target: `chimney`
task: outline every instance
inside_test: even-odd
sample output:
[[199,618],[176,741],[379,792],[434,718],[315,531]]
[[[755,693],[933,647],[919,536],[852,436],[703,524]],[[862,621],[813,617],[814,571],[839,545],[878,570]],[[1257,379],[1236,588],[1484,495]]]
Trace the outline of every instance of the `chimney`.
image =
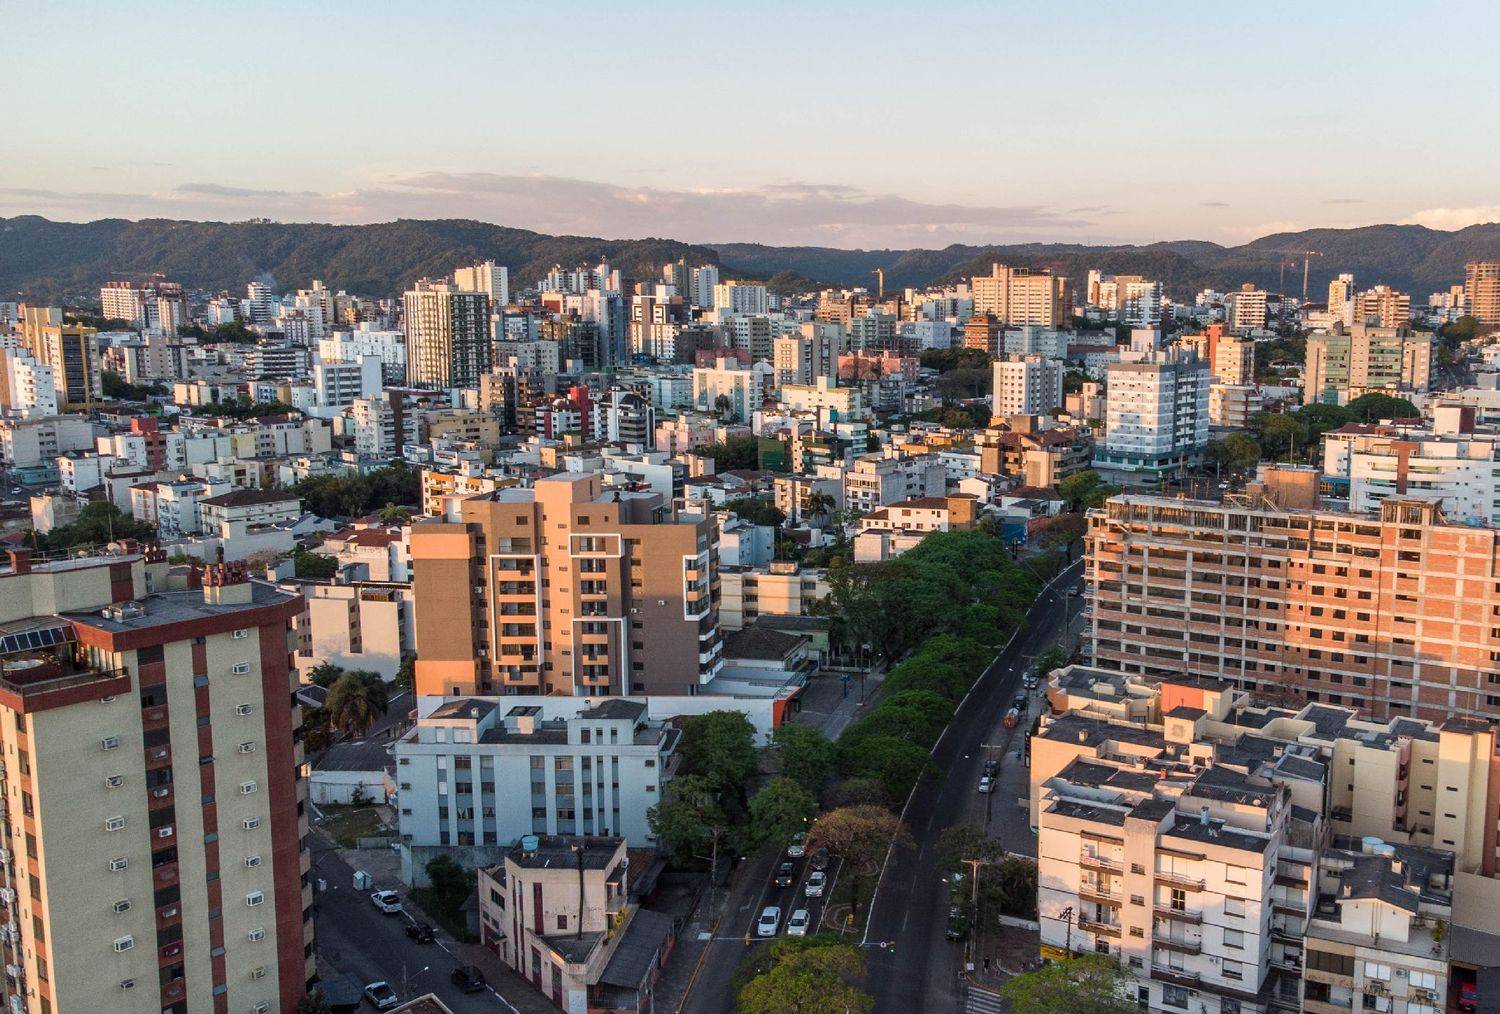
[[32,550],[28,548],[14,548],[6,550],[7,552],[13,575],[22,575],[31,573]]
[[248,577],[247,565],[243,561],[209,564],[202,575],[202,589],[205,603],[212,605],[242,605],[250,603],[253,597],[253,589]]

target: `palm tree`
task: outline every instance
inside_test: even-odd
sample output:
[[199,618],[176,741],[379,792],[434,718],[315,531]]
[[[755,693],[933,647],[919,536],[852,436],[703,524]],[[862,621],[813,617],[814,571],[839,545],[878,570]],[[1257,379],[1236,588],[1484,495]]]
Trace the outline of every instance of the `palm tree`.
[[326,706],[332,727],[348,736],[364,735],[383,712],[386,702],[386,695],[383,686],[377,686],[367,679],[364,674],[349,672],[340,677],[329,689],[326,701]]

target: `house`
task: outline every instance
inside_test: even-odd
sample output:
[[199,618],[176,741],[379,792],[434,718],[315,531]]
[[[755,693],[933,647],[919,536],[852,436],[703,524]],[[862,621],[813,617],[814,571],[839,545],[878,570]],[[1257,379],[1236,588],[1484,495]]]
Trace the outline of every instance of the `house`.
[[313,768],[309,782],[309,799],[317,805],[347,805],[363,802],[385,804],[395,793],[395,766],[384,741],[363,740],[337,743],[324,752]]

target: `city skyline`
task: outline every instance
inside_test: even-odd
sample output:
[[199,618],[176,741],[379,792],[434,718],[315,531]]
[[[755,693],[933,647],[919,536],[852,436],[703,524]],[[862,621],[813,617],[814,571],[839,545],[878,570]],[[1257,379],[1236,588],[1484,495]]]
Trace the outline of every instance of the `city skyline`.
[[[1287,5],[1230,13],[1200,26],[1201,11],[1171,4],[1147,18],[1071,4],[1033,10],[954,5],[914,23],[907,12],[883,3],[796,13],[775,3],[738,15],[728,35],[714,5],[661,7],[652,18],[598,5],[562,26],[543,12],[447,4],[429,14],[428,32],[404,32],[356,7],[162,5],[148,22],[98,4],[18,4],[10,11],[17,80],[46,81],[12,117],[12,157],[0,175],[0,215],[35,214],[75,221],[104,217],[359,222],[462,216],[551,233],[853,247],[940,247],[952,243],[1048,241],[1106,244],[1194,238],[1232,244],[1277,231],[1406,221],[1446,229],[1500,219],[1496,156],[1477,146],[1435,174],[1412,171],[1484,119],[1486,102],[1459,77],[1465,54],[1498,25],[1495,11],[1468,4],[1465,34],[1445,41],[1445,60],[1404,76],[1342,74],[1339,52],[1358,53],[1362,64],[1412,60],[1409,41],[1433,30],[1422,13],[1395,9],[1356,22]],[[1373,115],[1410,128],[1383,134],[1379,159],[1359,158]],[[246,60],[210,43],[246,32],[262,42]],[[68,35],[67,64],[90,72],[59,75],[54,40]],[[100,81],[113,81],[107,110],[98,107]],[[140,60],[153,47],[173,59]]]

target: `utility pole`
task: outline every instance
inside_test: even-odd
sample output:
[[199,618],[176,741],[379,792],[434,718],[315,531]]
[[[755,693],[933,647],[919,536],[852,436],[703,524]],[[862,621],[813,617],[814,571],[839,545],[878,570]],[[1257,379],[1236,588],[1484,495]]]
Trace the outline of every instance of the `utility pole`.
[[1072,957],[1071,944],[1071,932],[1074,920],[1074,910],[1072,906],[1068,906],[1060,913],[1060,917],[1065,921],[1067,928],[1065,950],[1068,957]]
[[977,858],[967,858],[960,861],[970,867],[972,880],[971,891],[971,917],[970,938],[968,944],[969,959],[968,963],[972,966],[977,946],[979,924],[978,913],[978,897],[979,867],[987,865],[991,865],[991,861]]

